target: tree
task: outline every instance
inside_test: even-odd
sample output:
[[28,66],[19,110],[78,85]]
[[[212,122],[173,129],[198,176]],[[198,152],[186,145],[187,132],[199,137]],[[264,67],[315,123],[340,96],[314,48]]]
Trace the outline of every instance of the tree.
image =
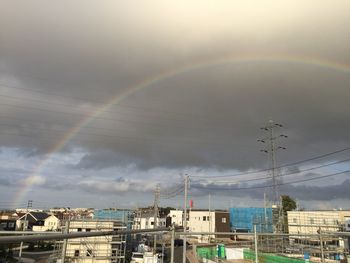
[[288,223],[287,212],[290,211],[295,210],[297,206],[296,203],[296,201],[294,199],[287,195],[283,195],[281,196],[282,200],[283,218],[283,231],[287,233],[288,233]]
[[286,216],[287,212],[287,211],[291,211],[296,209],[297,205],[296,206],[296,201],[289,196],[287,195],[283,195],[281,196],[282,200],[282,205],[283,211]]

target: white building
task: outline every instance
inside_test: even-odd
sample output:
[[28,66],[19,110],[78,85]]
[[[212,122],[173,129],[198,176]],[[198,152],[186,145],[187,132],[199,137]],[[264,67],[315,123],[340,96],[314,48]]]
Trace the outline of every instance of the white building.
[[[306,236],[309,234],[316,234],[324,232],[331,232],[350,231],[350,211],[340,210],[330,210],[328,211],[288,211],[288,230],[290,234],[305,234],[305,236],[291,236],[291,240],[295,242],[310,242],[316,244],[320,241],[318,236]],[[343,249],[349,249],[348,238],[323,238],[325,245],[329,244],[333,246],[342,248]]]
[[[92,262],[98,263],[125,262],[125,235],[111,235],[109,236],[104,236],[92,237],[69,239],[67,242],[67,246],[65,256],[65,262],[93,263]],[[70,222],[69,232],[85,232],[106,231],[125,230],[126,226],[119,221],[107,220],[75,220]]]
[[[154,210],[150,208],[145,208],[147,209],[139,209],[136,213],[133,223],[133,229],[151,229],[155,228],[154,218]],[[157,227],[165,227],[166,225],[166,218],[163,218],[157,217]]]
[[56,231],[60,230],[61,224],[60,226],[60,221],[55,215],[51,215],[44,219],[44,225],[42,226],[33,225],[32,230],[35,231]]
[[[189,210],[187,216],[187,230],[190,232],[230,232],[230,223],[229,212],[225,211],[219,211],[197,210]],[[183,211],[177,210],[171,210],[168,216],[171,218],[171,223],[175,223],[176,226],[183,226]],[[205,241],[208,239],[208,234],[207,236],[197,235],[193,235],[193,237],[196,237]],[[214,234],[209,236],[212,238],[216,238]]]
[[330,232],[338,232],[344,230],[348,231],[350,228],[350,211],[342,210],[331,210],[327,211],[288,211],[288,229],[290,234],[299,234],[297,233],[306,234],[317,234],[319,229],[321,228],[321,231]]
[[170,210],[169,214],[168,213],[168,217],[172,218],[171,219],[171,223],[174,223],[176,227],[177,226],[183,226],[183,210]]

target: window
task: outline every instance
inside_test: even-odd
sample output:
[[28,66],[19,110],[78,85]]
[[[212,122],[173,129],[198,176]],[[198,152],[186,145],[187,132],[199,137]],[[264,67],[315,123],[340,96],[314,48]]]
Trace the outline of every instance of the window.
[[323,224],[326,225],[327,223],[326,219],[323,219]]
[[226,218],[222,218],[222,223],[226,223]]
[[297,223],[297,218],[293,218],[293,223]]
[[91,230],[92,229],[88,228],[87,227],[86,232],[91,232]]
[[204,216],[203,217],[203,221],[206,221],[206,218],[208,217]]
[[154,225],[154,222],[151,222],[151,225]]
[[350,224],[348,224],[348,228],[350,228]]
[[210,219],[209,215],[208,217],[207,215],[207,221],[211,220]]
[[78,228],[77,230],[78,232],[82,232],[82,228]]
[[309,220],[310,224],[314,224],[314,218],[309,218]]
[[92,250],[90,249],[88,249],[86,255],[87,256],[92,256]]
[[74,256],[77,257],[79,256],[79,250],[75,250],[74,252]]
[[112,252],[112,257],[116,257],[117,253],[117,250],[113,249]]

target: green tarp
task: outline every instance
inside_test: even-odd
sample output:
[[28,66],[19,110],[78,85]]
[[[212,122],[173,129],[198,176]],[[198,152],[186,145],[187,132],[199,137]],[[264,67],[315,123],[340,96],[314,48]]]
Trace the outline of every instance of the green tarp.
[[[290,258],[273,254],[258,253],[258,255],[259,263],[303,263],[306,262],[302,259]],[[244,249],[244,259],[246,260],[255,261],[255,252],[251,250],[247,249]]]

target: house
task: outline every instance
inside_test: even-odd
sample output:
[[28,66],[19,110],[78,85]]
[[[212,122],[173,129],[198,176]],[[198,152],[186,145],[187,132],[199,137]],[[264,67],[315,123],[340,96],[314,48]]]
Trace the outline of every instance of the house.
[[[217,210],[213,211],[205,210],[190,210],[189,213],[187,225],[189,232],[230,232],[230,217],[229,212],[225,211]],[[229,237],[229,235],[220,235],[221,238],[225,237]],[[213,234],[214,235],[210,235],[211,239],[217,237]],[[199,234],[195,236],[200,237]]]
[[33,226],[44,226],[46,217],[47,218],[50,215],[44,212],[29,212],[19,217],[16,221],[16,229],[23,230],[25,225],[25,221],[27,221],[26,225],[27,227],[26,231],[27,230],[32,230],[33,228]]
[[14,219],[0,219],[0,231],[15,231],[16,229],[16,220]]
[[0,220],[5,219],[3,220],[14,219],[18,219],[19,215],[20,216],[24,214],[17,213],[13,211],[1,211],[0,214]]
[[18,218],[19,217],[17,213],[12,211],[3,211],[1,212],[0,213],[0,230],[3,231],[15,231],[16,229],[16,221]]
[[[65,262],[103,263],[114,263],[125,262],[125,235],[109,235],[107,236],[102,236],[68,239],[67,244],[64,263]],[[111,231],[126,230],[126,224],[116,220],[105,220],[101,219],[97,220],[93,219],[85,219],[83,220],[74,220],[70,221],[69,232],[84,232],[107,231]]]
[[168,218],[170,218],[170,225],[175,224],[175,226],[180,227],[184,226],[183,225],[183,210],[170,210],[169,215],[168,213]]
[[60,230],[61,224],[60,219],[54,215],[49,215],[48,217],[44,219],[44,225],[33,225],[32,230],[35,231],[56,231]]
[[[155,228],[154,219],[154,209],[152,208],[141,208],[136,211],[134,218],[132,228],[135,229],[151,229]],[[166,225],[166,218],[164,217],[158,217],[156,218],[157,222],[157,226],[160,227],[165,227]]]
[[[220,210],[211,211],[207,210],[195,210],[193,209],[188,211],[187,216],[187,230],[190,232],[230,232],[230,216],[228,211]],[[170,217],[175,226],[183,226],[183,211],[179,210],[170,210],[168,217]],[[202,235],[196,234],[192,236],[199,238],[202,238]],[[220,237],[229,237],[229,235],[220,235]],[[214,234],[209,236],[212,238],[216,238]]]

